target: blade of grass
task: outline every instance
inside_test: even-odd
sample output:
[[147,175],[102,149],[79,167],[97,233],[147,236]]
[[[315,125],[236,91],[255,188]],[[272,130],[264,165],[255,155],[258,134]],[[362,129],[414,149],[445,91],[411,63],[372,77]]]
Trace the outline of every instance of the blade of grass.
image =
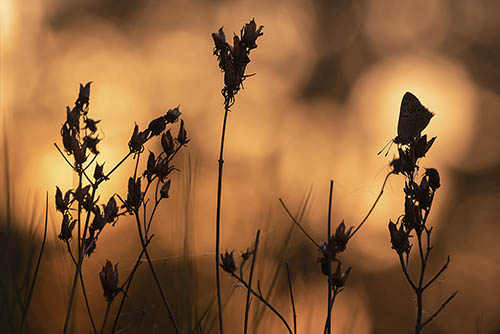
[[254,267],[255,265],[258,247],[260,234],[260,228],[257,232],[253,254],[251,267],[248,285],[248,289],[246,301],[245,314],[244,329],[244,333],[246,334],[248,329],[248,320],[250,305],[250,301],[251,289],[253,278]]
[[29,293],[23,312],[22,316],[21,325],[21,332],[24,332],[25,325],[26,323],[26,319],[33,294],[35,286],[37,279],[42,257],[44,252],[46,240],[47,233],[48,217],[48,191],[46,194],[45,219],[44,222],[44,233],[41,246],[40,251],[35,270],[34,275]]

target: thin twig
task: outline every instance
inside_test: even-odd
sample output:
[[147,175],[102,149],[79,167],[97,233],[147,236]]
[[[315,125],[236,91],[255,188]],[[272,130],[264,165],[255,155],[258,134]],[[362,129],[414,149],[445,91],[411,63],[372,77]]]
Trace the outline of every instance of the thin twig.
[[103,182],[103,181],[108,179],[111,174],[124,162],[134,153],[131,151],[129,151],[125,157],[116,165],[102,178],[96,183],[99,184]]
[[428,283],[423,286],[422,290],[424,290],[428,288],[442,273],[446,270],[450,262],[450,256],[448,256],[447,259],[447,261],[440,270]]
[[248,286],[247,282],[237,275],[233,273],[232,276],[238,280],[241,283],[248,289],[249,289],[251,293],[255,296],[263,303],[280,319],[287,329],[290,334],[292,334],[292,331],[286,320],[284,318],[267,300],[263,297],[261,293],[258,293],[252,289]]
[[294,223],[297,225],[306,236],[317,248],[321,250],[321,248],[319,244],[315,241],[314,240],[301,225],[290,212],[281,198],[279,198],[279,200],[285,210]]
[[248,329],[248,319],[250,307],[250,299],[251,289],[253,277],[254,268],[256,260],[260,234],[260,229],[259,229],[256,236],[254,249],[252,253],[253,253],[252,262],[250,272],[248,285],[248,289],[246,301],[245,314],[244,329],[244,333],[246,334]]
[[457,290],[447,299],[446,299],[444,303],[437,309],[435,313],[434,313],[423,323],[421,328],[422,328],[431,322],[446,306],[454,297],[458,294],[459,290]]
[[350,240],[354,235],[363,225],[371,214],[382,195],[384,191],[385,186],[389,177],[395,172],[392,171],[388,173],[385,178],[380,191],[376,199],[367,214],[358,226],[352,233],[349,237]]
[[294,334],[297,334],[297,327],[296,318],[297,318],[294,300],[292,285],[289,269],[289,267],[288,263],[285,263],[286,267],[288,282],[290,294],[291,301],[292,307],[293,316]]

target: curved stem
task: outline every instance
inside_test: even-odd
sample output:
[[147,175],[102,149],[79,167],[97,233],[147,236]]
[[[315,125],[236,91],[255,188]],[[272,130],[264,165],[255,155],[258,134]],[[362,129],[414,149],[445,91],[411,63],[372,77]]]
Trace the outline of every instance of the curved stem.
[[220,252],[220,236],[221,214],[222,185],[223,167],[224,160],[223,159],[223,154],[227,121],[229,110],[229,106],[227,98],[225,104],[225,109],[223,122],[221,139],[220,148],[220,153],[218,163],[218,179],[217,196],[216,219],[216,243],[215,258],[216,274],[217,296],[218,310],[219,328],[220,334],[224,333],[223,332],[222,307],[220,284],[219,260]]
[[247,294],[245,311],[244,332],[245,334],[247,333],[248,325],[248,320],[250,305],[250,297],[251,291],[250,291],[252,284],[254,268],[256,260],[257,253],[259,241],[260,231],[259,229],[257,232],[254,249],[253,252],[252,262],[250,272],[248,286],[248,290]]
[[292,331],[290,327],[287,322],[281,314],[259,293],[258,293],[254,290],[250,288],[246,281],[245,281],[240,277],[237,275],[233,273],[234,274],[230,274],[235,278],[241,283],[255,296],[263,303],[280,319],[287,329],[290,334],[292,334]]
[[392,171],[388,173],[385,178],[383,184],[379,193],[371,208],[370,209],[367,214],[362,221],[356,228],[349,237],[349,239],[353,237],[356,232],[361,228],[371,214],[381,197],[384,191],[385,186],[389,177],[395,172]]
[[23,311],[21,323],[21,334],[24,330],[26,317],[29,309],[30,304],[33,294],[38,274],[45,245],[46,241],[48,217],[48,192],[46,192],[46,200],[45,213],[44,228],[44,232],[40,251],[39,255],[35,269],[34,275],[31,286],[26,303]]
[[137,225],[139,235],[142,247],[152,274],[160,293],[164,304],[167,310],[169,316],[175,329],[176,333],[180,333],[180,331],[174,316],[167,299],[165,292],[164,292],[160,281],[155,269],[153,265],[147,249],[148,244],[147,244],[142,232],[140,220],[137,210],[135,210],[135,214]]

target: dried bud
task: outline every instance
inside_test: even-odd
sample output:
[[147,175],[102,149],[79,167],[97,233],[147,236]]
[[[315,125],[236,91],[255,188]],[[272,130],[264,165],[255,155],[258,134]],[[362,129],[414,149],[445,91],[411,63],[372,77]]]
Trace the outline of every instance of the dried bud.
[[168,156],[172,155],[175,151],[175,144],[170,131],[169,129],[167,132],[163,133],[161,140],[161,144],[165,153]]
[[244,262],[248,260],[253,253],[253,251],[251,251],[247,248],[248,249],[244,252],[242,252],[241,256]]
[[67,209],[68,211],[69,206],[71,191],[69,190],[65,193],[64,200],[63,198],[61,190],[56,185],[56,196],[55,194],[56,209],[62,213],[64,213]]
[[97,239],[94,236],[94,230],[90,229],[89,228],[90,234],[90,236],[86,238],[83,242],[83,249],[84,247],[83,253],[89,257],[90,259],[91,254],[95,251],[96,247],[96,243]]
[[406,196],[405,199],[405,214],[403,220],[406,227],[408,231],[412,230],[413,229],[417,229],[420,225],[420,211],[416,205],[414,204],[412,199],[408,196]]
[[394,224],[391,220],[388,225],[389,231],[390,231],[391,241],[392,247],[398,254],[407,253],[410,251],[411,247],[408,234],[403,230],[403,225],[400,226],[399,230],[397,229],[396,224]]
[[85,122],[85,128],[89,130],[92,134],[96,132],[97,130],[97,125],[100,121],[101,120],[96,121],[92,119],[88,118],[86,118],[84,122]]
[[244,64],[244,65],[249,64],[250,60],[248,56],[245,44],[240,40],[238,36],[235,35],[233,39],[233,43],[234,43],[232,51],[232,54],[235,61],[235,63]]
[[155,155],[154,153],[150,151],[148,158],[147,165],[147,167],[143,174],[147,179],[149,181],[151,181],[153,177],[156,173],[157,168],[156,167],[156,160]]
[[89,105],[90,90],[90,86],[92,82],[88,82],[84,87],[80,82],[80,86],[79,95],[75,103],[77,105],[81,106],[82,108],[83,109]]
[[141,184],[141,178],[138,178],[135,182],[133,177],[130,177],[128,183],[128,192],[127,199],[125,205],[126,205],[128,210],[133,210],[139,207],[142,199]]
[[70,240],[72,237],[72,231],[77,221],[76,219],[70,222],[70,216],[66,214],[64,214],[63,219],[61,226],[61,231],[59,235],[58,236],[60,240],[66,241]]
[[431,203],[431,195],[428,178],[424,176],[421,181],[420,186],[417,187],[416,196],[414,197],[418,200],[419,204],[420,209],[427,209],[430,207]]
[[164,115],[153,120],[149,123],[148,129],[151,133],[152,136],[156,136],[158,135],[165,130],[166,126],[166,121]]
[[104,172],[103,174],[103,169],[104,163],[101,165],[100,166],[97,162],[96,165],[94,172],[94,176],[93,174],[95,180],[97,181],[104,180],[109,180],[109,178],[105,176]]
[[112,263],[107,260],[105,265],[103,266],[101,271],[99,275],[101,283],[104,293],[105,300],[110,303],[112,302],[115,297],[121,290],[118,286],[118,273],[117,264],[113,267]]
[[128,144],[131,151],[132,152],[137,153],[142,152],[144,143],[146,142],[147,138],[147,133],[145,132],[139,132],[139,128],[137,124],[135,124],[134,131],[130,140]]
[[396,158],[391,161],[390,166],[393,170],[393,173],[398,174],[402,172],[402,162],[401,158]]
[[180,112],[179,107],[178,105],[176,108],[170,109],[168,111],[166,115],[165,114],[165,119],[167,122],[168,123],[172,123],[176,122],[182,113]]
[[416,169],[416,160],[414,152],[414,151],[415,150],[410,147],[410,149],[404,150],[402,148],[398,148],[399,153],[401,161],[401,171],[406,173],[410,173]]
[[427,135],[424,135],[418,139],[415,145],[415,155],[416,159],[417,159],[421,158],[426,156],[425,155],[429,150],[434,142],[436,138],[437,137],[433,137],[431,140],[427,141]]
[[429,181],[429,185],[434,191],[438,189],[440,186],[440,178],[439,174],[437,170],[433,168],[428,168],[430,169],[426,169],[426,171],[425,175],[428,177]]
[[223,270],[230,274],[232,274],[235,272],[236,268],[236,267],[233,255],[234,251],[234,250],[230,253],[227,252],[227,249],[225,255],[221,254],[221,262],[220,266],[221,266]]
[[187,132],[185,129],[183,120],[181,120],[181,124],[179,128],[178,137],[177,135],[177,140],[180,145],[184,145],[188,143],[190,140],[187,136]]
[[97,148],[97,144],[102,140],[97,137],[85,136],[83,140],[84,141],[84,145],[94,154],[96,155],[100,153],[99,152]]
[[88,195],[89,195],[90,185],[88,185],[82,188],[77,188],[75,192],[74,193],[74,197],[78,202],[83,203],[83,202]]
[[118,207],[116,201],[112,195],[105,207],[104,208],[104,220],[108,223],[112,223],[118,216]]
[[76,107],[72,109],[71,110],[68,106],[66,107],[67,113],[67,118],[66,122],[69,126],[71,128],[77,130],[75,131],[79,131],[79,126],[80,112],[78,108]]
[[240,33],[241,35],[241,39],[245,45],[248,49],[249,50],[253,49],[257,47],[256,42],[257,38],[263,35],[262,31],[263,27],[264,26],[259,26],[259,28],[257,28],[257,26],[253,18],[249,23],[245,25]]
[[342,271],[342,267],[340,262],[339,262],[336,270],[331,277],[332,282],[332,286],[335,290],[335,288],[340,288],[344,286],[349,276],[352,267],[348,267],[343,273]]
[[106,222],[100,211],[100,208],[97,206],[96,205],[93,211],[94,215],[93,221],[91,225],[91,229],[96,231],[101,230],[103,229],[106,223]]
[[168,158],[163,158],[158,162],[156,170],[156,174],[160,179],[163,182],[168,175],[174,170],[178,170],[173,166],[170,166]]
[[64,145],[65,150],[68,154],[72,154],[73,153],[73,149],[75,145],[75,142],[78,143],[74,137],[73,133],[74,133],[71,129],[70,125],[68,123],[64,123],[61,129],[61,134],[63,142],[63,147]]
[[78,142],[74,141],[73,153],[76,165],[82,165],[87,159],[88,158],[86,150],[87,148],[87,143],[85,142],[80,146]]
[[215,47],[214,54],[216,54],[218,50],[219,52],[225,50],[227,46],[226,39],[223,29],[223,27],[221,27],[218,31],[217,33],[212,33],[212,37],[214,41]]
[[169,193],[171,182],[170,178],[168,181],[163,184],[160,190],[160,194],[161,198],[167,198],[169,197]]

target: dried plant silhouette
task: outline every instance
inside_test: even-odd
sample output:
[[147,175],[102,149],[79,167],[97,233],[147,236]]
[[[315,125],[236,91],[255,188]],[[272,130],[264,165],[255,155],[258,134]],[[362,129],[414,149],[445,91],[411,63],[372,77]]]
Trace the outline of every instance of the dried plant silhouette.
[[[437,168],[420,168],[419,163],[429,151],[437,137],[427,140],[427,135],[420,135],[435,115],[422,105],[416,96],[408,92],[402,98],[397,135],[391,142],[397,145],[398,156],[390,162],[391,170],[386,174],[379,192],[364,218],[356,225],[347,225],[343,220],[332,230],[334,180],[330,181],[325,235],[323,241],[316,241],[302,222],[312,194],[309,190],[295,215],[290,211],[282,197],[278,199],[291,222],[276,259],[277,265],[265,294],[257,273],[257,258],[262,263],[262,239],[266,236],[258,229],[252,246],[235,258],[234,250],[222,252],[220,243],[223,226],[221,222],[224,148],[229,113],[246,78],[254,74],[245,74],[251,53],[257,46],[257,39],[264,34],[253,18],[241,28],[239,35],[234,35],[231,43],[227,41],[222,27],[211,35],[215,45],[213,51],[224,77],[222,91],[224,112],[218,162],[215,232],[215,275],[216,291],[200,314],[197,309],[199,301],[195,292],[187,291],[183,297],[187,304],[175,315],[173,306],[179,302],[168,297],[164,287],[166,282],[158,273],[149,251],[153,239],[152,226],[161,203],[170,197],[172,173],[180,171],[173,163],[179,153],[190,141],[179,107],[169,109],[165,114],[151,120],[146,128],[135,125],[121,160],[107,168],[108,162],[100,161],[101,121],[91,117],[90,106],[91,82],[80,84],[78,95],[72,108],[66,106],[66,118],[60,130],[62,145],[54,144],[60,154],[75,175],[77,182],[75,187],[63,190],[56,185],[55,205],[60,223],[58,236],[72,264],[72,277],[64,317],[63,333],[74,332],[74,313],[77,291],[81,291],[92,333],[125,333],[132,327],[120,327],[124,306],[129,297],[130,288],[141,264],[146,262],[158,295],[169,319],[167,333],[207,333],[224,331],[224,309],[238,287],[245,287],[244,312],[241,318],[241,329],[225,328],[231,332],[267,332],[259,328],[265,308],[279,322],[282,332],[297,334],[301,319],[292,278],[294,264],[284,258],[292,239],[292,232],[298,228],[318,252],[319,257],[310,257],[310,261],[319,265],[317,276],[324,280],[325,313],[320,325],[324,333],[332,334],[334,319],[333,308],[339,294],[346,289],[348,280],[357,271],[340,255],[347,251],[348,243],[363,227],[380,201],[389,178],[394,175],[403,175],[404,214],[389,223],[390,243],[398,256],[403,275],[414,293],[417,302],[415,328],[415,333],[420,334],[438,315],[459,292],[454,292],[432,313],[424,318],[424,293],[448,268],[450,257],[436,274],[426,278],[433,246],[431,236],[433,229],[428,222],[435,194],[441,185]],[[120,279],[119,264],[106,259],[98,275],[104,299],[104,314],[98,314],[92,309],[83,268],[96,249],[99,238],[104,230],[111,234],[111,227],[126,228],[118,222],[127,216],[134,221],[140,246],[140,251],[129,273]],[[19,312],[9,320],[9,329],[23,333],[29,330],[28,319],[29,308],[41,267],[47,237],[48,203],[46,199],[43,237],[39,252],[30,251],[27,279],[23,283],[22,293],[8,300],[8,304],[20,304]],[[114,172],[130,160],[134,160],[133,171],[121,188],[103,202],[100,186],[114,176]],[[272,301],[272,294],[278,284],[286,286],[286,296],[290,298],[288,312],[280,311]],[[184,289],[191,287],[197,273],[186,259],[188,269],[180,278]],[[235,284],[225,294],[221,287],[220,269],[230,277]],[[13,240],[18,237],[12,232],[10,212],[7,212],[7,225],[0,230]],[[412,257],[417,259],[411,263],[418,266],[417,276],[412,275],[409,269]],[[189,257],[188,241],[184,240],[183,260]],[[192,180],[188,176],[186,202],[192,189]],[[146,146],[162,148],[158,152],[153,149],[144,157]],[[259,301],[259,306],[251,307],[254,299]],[[191,209],[186,203],[186,217]],[[286,277],[280,269],[286,269]],[[126,194],[120,193],[126,188]]]
[[[421,136],[421,132],[425,129],[433,114],[420,104],[419,100],[412,94],[408,92],[404,95],[401,107],[398,128],[398,136],[394,141],[398,144],[404,144],[398,148],[399,156],[392,160],[391,165],[393,174],[401,174],[405,179],[405,184],[403,189],[404,197],[404,214],[399,217],[395,223],[390,221],[388,225],[392,247],[398,255],[400,264],[405,277],[415,294],[417,302],[415,333],[421,333],[424,327],[432,321],[457,294],[458,290],[445,300],[438,309],[424,320],[423,315],[423,294],[449,266],[450,256],[440,270],[430,279],[426,283],[425,278],[426,270],[429,264],[431,250],[433,249],[431,235],[433,228],[427,223],[436,191],[441,185],[438,171],[434,168],[425,168],[425,172],[421,174],[421,169],[418,164],[419,160],[425,157],[435,141],[436,136],[427,141],[427,135]],[[419,273],[417,278],[412,278],[408,270],[412,254],[413,258],[418,257],[420,261]],[[409,238],[416,236],[418,248],[417,255],[411,253],[413,246]]]
[[[64,159],[78,177],[78,185],[76,189],[69,189],[63,193],[59,187],[56,188],[56,209],[62,214],[61,231],[58,238],[64,243],[75,267],[75,271],[64,326],[64,334],[68,331],[77,282],[80,282],[88,313],[94,332],[98,332],[89,304],[82,271],[85,255],[89,258],[96,248],[98,239],[107,225],[115,226],[121,216],[132,215],[135,219],[142,250],[132,271],[120,287],[118,280],[118,266],[107,261],[99,275],[107,305],[100,332],[104,332],[112,301],[121,292],[122,298],[113,327],[115,331],[131,282],[143,256],[145,257],[175,332],[180,333],[180,330],[150,256],[147,248],[154,235],[149,233],[157,209],[161,201],[168,198],[171,183],[170,174],[177,169],[171,164],[174,157],[189,141],[183,120],[180,121],[177,137],[173,139],[170,126],[177,122],[181,114],[178,107],[171,109],[164,115],[152,120],[144,131],[136,124],[128,144],[128,151],[122,159],[105,174],[104,165],[97,162],[99,151],[97,146],[101,140],[98,134],[98,121],[89,117],[90,82],[84,86],[80,84],[79,94],[72,109],[67,107],[66,120],[61,129],[64,152],[55,144]],[[124,200],[119,194],[112,195],[106,204],[97,204],[100,198],[97,193],[100,185],[109,179],[113,172],[131,157],[136,161],[133,175],[129,178],[127,195]],[[139,163],[145,144],[155,137],[159,137],[163,150],[159,153],[149,152],[146,169],[139,175]],[[75,227],[77,231],[75,246],[71,245]],[[153,207],[148,217],[147,210],[151,200]],[[89,176],[87,171],[94,165],[93,175]],[[118,206],[115,196],[123,205]],[[72,163],[66,156],[74,158]]]
[[222,306],[220,286],[219,260],[220,246],[221,221],[222,189],[225,136],[228,116],[230,108],[235,102],[235,97],[238,92],[243,86],[243,81],[250,76],[245,74],[246,67],[250,61],[249,57],[251,50],[257,48],[256,41],[262,34],[263,25],[258,27],[253,18],[249,23],[244,25],[240,32],[240,36],[234,35],[232,45],[226,41],[226,37],[222,26],[217,33],[211,33],[215,44],[214,53],[217,57],[220,69],[224,74],[224,86],[221,91],[224,98],[224,117],[222,127],[221,142],[220,146],[217,193],[216,222],[215,261],[217,292],[217,301],[220,333],[223,333],[223,327]]

